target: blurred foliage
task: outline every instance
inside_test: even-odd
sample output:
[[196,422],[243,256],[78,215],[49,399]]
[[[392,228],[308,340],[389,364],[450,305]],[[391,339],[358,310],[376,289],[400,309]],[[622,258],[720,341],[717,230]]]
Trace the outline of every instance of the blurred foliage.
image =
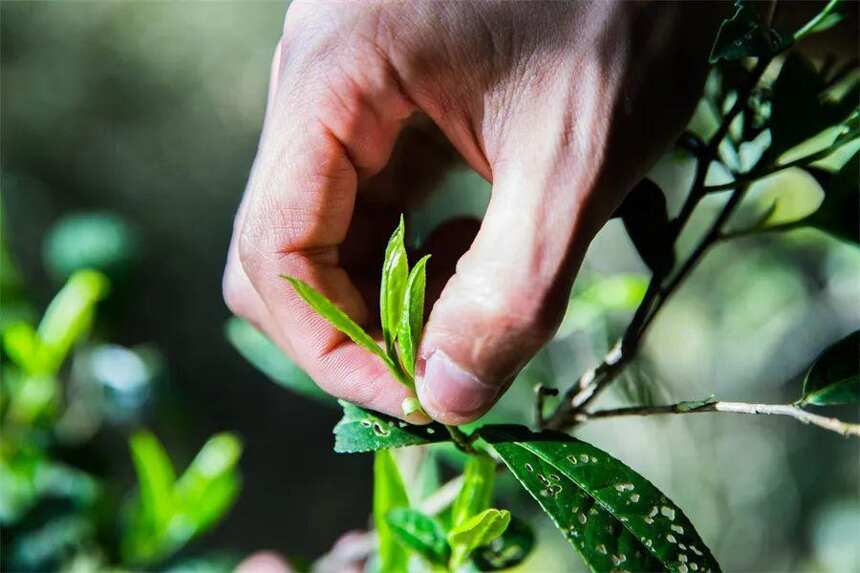
[[[225,515],[239,491],[238,460],[242,447],[235,435],[223,434],[210,438],[180,478],[174,481],[172,465],[156,437],[143,431],[132,436],[130,443],[139,485],[137,493],[120,509],[112,480],[66,461],[69,449],[79,448],[92,438],[103,423],[132,421],[145,401],[153,372],[154,352],[90,342],[98,303],[108,296],[110,281],[102,272],[84,268],[81,257],[58,265],[69,278],[47,307],[37,327],[18,316],[3,321],[1,332],[3,365],[0,386],[0,491],[0,523],[3,529],[2,569],[16,571],[66,570],[71,571],[115,570],[162,563],[195,537],[210,528]],[[87,254],[93,245],[89,231],[64,223],[49,237],[48,259],[60,236],[66,253]],[[0,271],[4,287],[3,314],[23,299],[26,291],[18,286],[17,271],[7,257]],[[114,231],[125,226],[118,218],[101,214],[92,219],[83,215],[79,221],[107,220]],[[112,258],[125,260],[132,243],[113,244]],[[201,571],[229,571],[214,560],[208,568],[200,566]]]

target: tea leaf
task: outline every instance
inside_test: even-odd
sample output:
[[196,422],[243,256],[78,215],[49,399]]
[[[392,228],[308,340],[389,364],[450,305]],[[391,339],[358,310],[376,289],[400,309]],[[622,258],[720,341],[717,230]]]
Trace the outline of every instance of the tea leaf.
[[335,440],[334,451],[338,453],[356,453],[446,441],[451,438],[443,425],[437,423],[421,426],[413,425],[379,413],[368,411],[348,402],[339,400],[345,414],[334,428]]
[[534,533],[529,525],[512,515],[510,523],[502,535],[490,543],[475,550],[472,555],[472,562],[479,571],[497,571],[515,567],[524,561],[533,549],[535,541]]
[[615,213],[621,217],[627,232],[641,258],[654,273],[662,274],[671,270],[675,262],[673,235],[668,216],[665,195],[658,185],[649,179],[642,179],[626,197]]
[[503,534],[510,522],[511,517],[509,511],[490,508],[485,510],[478,514],[474,515],[458,526],[454,527],[448,534],[448,541],[452,548],[451,568],[456,569],[465,561],[472,552],[479,547],[489,544]]
[[381,573],[400,573],[408,569],[408,551],[398,543],[386,517],[392,510],[399,508],[409,508],[409,503],[407,493],[392,453],[386,450],[380,450],[375,453],[374,468],[373,516],[378,540],[378,550]]
[[404,508],[397,508],[387,513],[386,520],[392,531],[399,541],[407,548],[417,553],[432,564],[441,565],[446,565],[449,559],[450,551],[442,525],[435,519],[422,513],[416,509]]
[[190,525],[188,538],[203,531],[212,525],[229,509],[239,491],[240,482],[236,467],[243,447],[235,434],[223,433],[214,436],[207,441],[186,470],[176,483],[175,496],[179,511],[183,514]]
[[860,330],[855,332],[828,348],[818,357],[805,378],[803,389],[803,396],[799,403],[803,405],[809,404],[820,406],[846,404],[855,404],[860,402]]
[[712,49],[709,59],[710,63],[716,63],[721,60],[730,61],[751,57],[760,57],[778,53],[788,48],[793,42],[791,35],[783,35],[763,24],[759,14],[750,2],[743,0],[736,0],[735,4],[736,10],[732,16],[722,22]]
[[414,377],[414,364],[420,340],[423,324],[424,302],[426,282],[426,264],[431,255],[427,255],[418,261],[409,274],[408,281],[404,293],[404,298],[398,337],[398,345],[401,352],[401,360],[404,368],[410,377]]
[[175,473],[171,462],[163,446],[151,432],[141,431],[132,436],[129,443],[140,489],[138,507],[141,519],[147,526],[153,530],[161,529],[168,521],[174,509],[173,505],[173,490],[175,479]]
[[472,517],[490,507],[495,479],[495,462],[486,455],[474,455],[467,459],[464,470],[464,481],[459,493],[452,506],[452,526],[456,528]]
[[24,372],[28,374],[37,374],[39,365],[39,352],[41,343],[35,329],[29,324],[22,322],[18,322],[8,325],[3,332],[3,339],[4,349],[10,360],[14,363]]
[[48,306],[38,328],[38,333],[41,344],[39,369],[42,374],[55,374],[62,364],[71,348],[89,329],[93,319],[96,303],[106,297],[109,289],[108,279],[100,272],[85,270],[74,273]]
[[289,281],[299,296],[314,310],[336,328],[359,346],[381,358],[395,376],[396,379],[409,387],[411,385],[403,379],[399,373],[399,369],[370,335],[332,302],[321,293],[302,280],[285,275],[280,276]]
[[396,360],[396,350],[394,344],[398,332],[403,304],[403,297],[408,277],[408,263],[404,240],[405,227],[402,215],[400,221],[390,239],[386,248],[383,266],[380,293],[380,312],[381,322],[385,344],[389,356],[392,360]]
[[622,569],[633,571],[650,571],[665,570],[683,572],[691,570],[694,563],[700,571],[719,571],[719,566],[684,513],[649,482],[626,465],[590,444],[564,434],[552,432],[534,433],[521,426],[486,426],[478,432],[493,448],[523,486],[538,502],[592,570],[603,571]]

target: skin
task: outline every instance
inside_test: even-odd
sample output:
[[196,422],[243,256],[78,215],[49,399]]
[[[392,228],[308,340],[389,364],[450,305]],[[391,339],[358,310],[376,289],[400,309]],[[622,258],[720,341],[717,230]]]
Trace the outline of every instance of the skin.
[[[235,223],[223,288],[229,309],[260,327],[330,394],[397,417],[408,390],[396,382],[378,359],[357,347],[304,304],[279,274],[296,276],[314,285],[362,325],[378,325],[375,307],[380,256],[398,215],[452,162],[437,138],[413,127],[433,125],[471,167],[493,184],[491,202],[479,229],[462,220],[431,237],[430,281],[432,306],[416,366],[418,396],[430,417],[456,425],[479,418],[500,396],[523,365],[551,338],[561,319],[571,285],[589,243],[624,196],[681,132],[701,89],[709,47],[729,3],[599,2],[309,3],[291,3],[273,60],[268,105],[258,152]],[[409,421],[428,421],[415,414]]]

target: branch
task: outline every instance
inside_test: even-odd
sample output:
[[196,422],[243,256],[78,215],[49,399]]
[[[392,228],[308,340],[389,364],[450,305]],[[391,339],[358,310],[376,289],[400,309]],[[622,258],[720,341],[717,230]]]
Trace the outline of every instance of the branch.
[[759,404],[738,402],[712,401],[703,403],[689,402],[681,402],[669,405],[649,406],[640,406],[600,410],[589,412],[579,412],[575,414],[576,422],[581,422],[603,418],[626,416],[645,416],[671,414],[686,414],[712,412],[722,412],[739,414],[772,415],[788,416],[806,424],[810,424],[847,436],[851,435],[860,437],[860,424],[847,423],[837,419],[814,414],[793,405],[785,405]]
[[[576,383],[566,392],[556,409],[542,427],[559,430],[568,427],[574,418],[572,414],[585,406],[615,379],[638,351],[639,343],[653,318],[672,293],[695,266],[701,257],[713,243],[719,240],[721,228],[741,199],[747,187],[743,186],[736,190],[705,237],[690,256],[673,280],[665,287],[661,286],[667,275],[656,272],[652,277],[643,300],[621,339],[606,356],[601,364],[583,374]],[[698,158],[693,184],[677,218],[672,223],[672,244],[676,242],[698,202],[704,196],[705,180],[711,164],[715,159],[721,142],[726,136],[733,120],[745,107],[750,94],[773,59],[768,57],[759,59],[743,87],[739,91],[737,100],[724,117],[720,126]]]
[[705,186],[703,190],[705,193],[709,193],[733,189],[742,184],[747,184],[792,167],[805,167],[832,154],[842,147],[844,144],[830,146],[817,152],[789,162],[770,166],[761,170],[747,172],[739,176],[733,181],[719,185]]

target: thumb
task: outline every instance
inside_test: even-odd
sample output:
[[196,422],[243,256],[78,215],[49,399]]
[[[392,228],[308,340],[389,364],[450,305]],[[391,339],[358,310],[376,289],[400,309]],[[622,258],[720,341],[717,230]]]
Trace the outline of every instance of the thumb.
[[458,263],[456,272],[447,284],[429,317],[416,366],[417,393],[428,414],[440,421],[451,424],[462,424],[480,417],[494,404],[528,360],[551,338],[562,318],[573,278],[595,229],[594,221],[605,220],[610,208],[590,208],[587,194],[571,191],[595,187],[586,174],[579,173],[577,177],[557,165],[543,176],[535,175],[535,165],[512,165],[506,162],[504,170],[495,169],[492,199],[475,241]]

